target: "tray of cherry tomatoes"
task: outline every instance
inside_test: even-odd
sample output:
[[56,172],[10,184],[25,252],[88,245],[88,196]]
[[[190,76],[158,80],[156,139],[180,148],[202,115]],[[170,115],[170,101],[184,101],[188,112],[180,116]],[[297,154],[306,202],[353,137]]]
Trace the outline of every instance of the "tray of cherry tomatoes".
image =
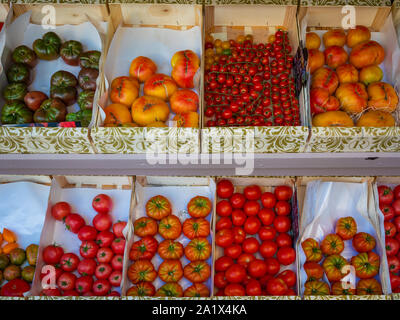
[[212,293],[212,279],[211,275],[213,258],[211,225],[214,208],[215,184],[210,178],[191,178],[182,184],[183,178],[178,180],[176,185],[172,184],[172,178],[161,183],[151,177],[142,178],[138,177],[135,188],[136,198],[136,205],[134,213],[134,227],[132,241],[128,244],[130,261],[127,276],[130,283],[126,292],[126,296],[199,297],[209,297]]
[[215,270],[214,281],[216,296],[297,296],[296,252],[294,248],[297,225],[297,208],[294,193],[294,181],[289,178],[219,178],[217,182],[217,194],[215,236],[216,249],[214,266]]

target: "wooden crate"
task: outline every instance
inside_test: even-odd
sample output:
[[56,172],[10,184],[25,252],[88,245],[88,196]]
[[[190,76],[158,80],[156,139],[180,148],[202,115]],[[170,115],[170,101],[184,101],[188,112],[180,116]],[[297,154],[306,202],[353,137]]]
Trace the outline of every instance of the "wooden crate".
[[[238,5],[225,5],[205,6],[205,33],[213,36],[222,40],[234,39],[239,35],[251,34],[256,42],[267,43],[268,36],[275,33],[277,27],[282,27],[288,30],[290,43],[293,49],[291,53],[295,54],[299,45],[296,18],[297,5],[279,6],[258,4],[254,5]],[[268,153],[275,152],[303,152],[308,135],[308,129],[304,120],[302,126],[294,127],[211,127],[205,126],[207,120],[203,115],[202,130],[202,153],[241,152]],[[300,99],[300,116],[303,118],[303,112],[302,99]]]
[[[400,130],[399,126],[400,122],[400,107],[398,106],[397,110],[394,114],[397,124],[395,127],[383,127],[379,128],[369,127],[352,127],[348,128],[340,127],[331,128],[327,127],[312,127],[311,130],[310,140],[307,146],[306,152],[396,152],[400,151]],[[298,14],[298,19],[300,27],[300,39],[302,39],[304,46],[305,33],[311,31],[319,31],[342,27],[342,21],[347,13],[342,11],[343,6],[335,5],[328,5],[312,6],[307,4],[300,6]],[[362,3],[354,5],[356,24],[367,26],[371,32],[381,32],[387,21],[391,16],[391,7],[385,2],[380,6],[374,6]],[[305,103],[309,120],[309,125],[312,126],[309,96],[309,91],[306,86]],[[386,52],[384,72],[387,76],[392,69],[386,66],[391,58],[391,54]],[[385,31],[386,36],[396,41],[394,29],[389,32]],[[395,90],[399,93],[398,84],[391,80],[389,84],[394,85]],[[304,30],[305,20],[307,20],[306,30]],[[385,44],[381,43],[386,50]]]
[[[40,127],[8,127],[2,126],[0,129],[0,137],[2,137],[0,145],[0,153],[94,153],[89,137],[89,128],[64,128],[54,127],[50,128]],[[10,23],[23,14],[31,11],[30,23],[39,25],[44,24],[55,24],[55,26],[70,25],[77,25],[86,22],[91,22],[99,32],[102,42],[102,47],[105,48],[104,35],[108,18],[108,11],[106,5],[98,4],[93,5],[75,4],[42,4],[12,4],[11,11]],[[98,81],[98,90],[96,90],[93,112],[92,124],[96,118],[96,108],[99,91],[104,84],[102,75],[101,62],[100,65],[100,73]],[[2,61],[10,61],[11,50],[6,47],[3,53]],[[2,87],[7,82],[3,74],[2,79]],[[53,12],[55,19],[49,18]]]
[[[163,153],[199,153],[199,128],[178,128],[172,127],[156,128],[134,127],[136,128],[118,127],[102,127],[104,115],[98,114],[97,121],[97,126],[91,132],[91,136],[94,142],[97,153],[143,153],[157,151]],[[184,31],[196,27],[203,28],[202,5],[160,4],[125,4],[109,4],[113,30],[109,34],[107,42],[109,46],[113,37],[119,26],[124,27],[147,28],[154,28],[178,30]],[[108,96],[107,87],[102,92],[101,104],[104,108],[108,103]],[[196,88],[199,94],[200,103],[199,110],[199,122],[202,112],[202,92],[201,88]],[[125,69],[128,76],[129,65]],[[202,73],[199,80],[202,85]],[[110,84],[113,79],[107,79]],[[169,65],[171,61],[164,61]]]

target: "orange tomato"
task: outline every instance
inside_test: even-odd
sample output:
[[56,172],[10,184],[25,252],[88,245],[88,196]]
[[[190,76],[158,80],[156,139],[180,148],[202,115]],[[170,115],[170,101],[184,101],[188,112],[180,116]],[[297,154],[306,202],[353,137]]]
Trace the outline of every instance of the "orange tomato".
[[140,237],[151,236],[153,236],[157,234],[158,227],[157,223],[154,219],[147,217],[142,217],[135,221],[134,226],[134,234]]
[[140,282],[145,281],[151,282],[155,280],[157,276],[157,272],[155,271],[154,266],[149,260],[139,260],[135,262],[129,267],[127,275],[129,280],[133,283],[136,284]]
[[16,242],[17,240],[17,238],[15,234],[10,230],[6,228],[4,228],[3,231],[3,238],[6,242],[11,243]]
[[207,237],[210,233],[210,224],[206,219],[202,218],[189,218],[191,219],[186,219],[184,223],[183,224],[183,232],[186,237],[192,240],[193,239],[197,237]]
[[179,242],[171,240],[163,240],[159,245],[157,251],[161,258],[166,260],[179,259],[183,256],[183,252],[184,250],[183,245]]
[[185,255],[187,259],[191,261],[202,260],[207,260],[211,255],[211,246],[209,242],[206,238],[202,237],[198,237],[200,238],[196,238],[189,242],[185,248]]
[[210,200],[206,197],[200,196],[196,196],[190,200],[187,206],[187,208],[189,215],[195,218],[203,218],[209,215],[211,211],[212,207],[212,204]]
[[171,214],[172,208],[171,210],[171,205],[168,199],[160,194],[149,199],[147,203],[146,204],[146,212],[148,216],[156,220],[160,220],[167,216]]
[[125,77],[121,77],[115,78],[112,82],[111,87],[110,98],[113,103],[119,103],[127,106],[130,108],[132,104],[139,94],[139,84],[137,80],[133,78],[123,76]]
[[8,254],[14,249],[19,248],[19,245],[15,242],[11,243],[9,243],[4,246],[3,247],[2,249],[4,254]]
[[176,121],[176,127],[183,127],[198,128],[199,124],[199,117],[197,113],[198,112],[188,112],[186,113],[174,115],[173,121]]
[[323,254],[328,255],[340,254],[344,249],[344,243],[340,236],[336,234],[330,234],[325,237],[321,243],[321,249]]
[[128,107],[122,104],[120,104],[114,103],[107,106],[104,110],[106,114],[106,117],[104,123],[106,125],[112,124],[121,125],[125,123],[131,123],[132,119],[131,114]]
[[131,112],[133,121],[138,124],[142,126],[146,126],[150,124],[158,121],[165,122],[169,116],[170,110],[166,102],[161,99],[156,97],[146,96],[142,96],[134,101],[131,108]]
[[184,292],[184,297],[208,297],[210,296],[210,292],[207,286],[201,283],[194,283],[193,285],[187,288]]
[[154,285],[149,282],[141,282],[137,284],[128,289],[126,293],[127,296],[154,296],[155,294],[155,289]]
[[209,265],[204,261],[192,261],[184,267],[184,276],[190,281],[194,283],[200,283],[205,281],[210,277],[211,273],[211,269]]
[[183,276],[183,269],[180,260],[164,260],[159,267],[158,272],[158,274],[161,280],[165,282],[178,282]]
[[178,217],[174,215],[169,215],[162,219],[161,219],[158,227],[158,231],[161,236],[165,239],[169,239],[172,240],[177,239],[180,235],[182,230],[182,226],[180,221]]

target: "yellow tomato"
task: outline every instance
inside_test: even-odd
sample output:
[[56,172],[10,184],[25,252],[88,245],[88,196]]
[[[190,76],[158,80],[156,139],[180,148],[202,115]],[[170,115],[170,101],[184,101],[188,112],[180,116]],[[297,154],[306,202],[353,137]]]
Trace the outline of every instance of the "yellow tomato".
[[213,43],[214,41],[213,35],[212,37],[210,34],[207,34],[205,38],[205,42],[208,42]]
[[216,47],[216,52],[218,55],[222,54],[223,50],[223,48],[221,47]]
[[219,39],[217,39],[214,41],[214,45],[216,48],[221,47],[222,43],[223,42]]
[[226,41],[222,42],[222,48],[225,49],[229,49],[230,48],[230,44],[229,41]]
[[214,50],[210,48],[208,48],[207,50],[206,48],[205,55],[207,57],[212,57],[214,54]]
[[273,43],[275,40],[275,35],[270,35],[268,38],[268,43]]
[[243,35],[239,35],[236,40],[239,44],[242,44],[245,40],[245,36]]
[[245,36],[245,40],[251,41],[252,43],[253,39],[253,36],[249,34]]
[[205,59],[205,63],[207,64],[211,64],[210,65],[214,63],[214,58],[212,57],[208,57]]

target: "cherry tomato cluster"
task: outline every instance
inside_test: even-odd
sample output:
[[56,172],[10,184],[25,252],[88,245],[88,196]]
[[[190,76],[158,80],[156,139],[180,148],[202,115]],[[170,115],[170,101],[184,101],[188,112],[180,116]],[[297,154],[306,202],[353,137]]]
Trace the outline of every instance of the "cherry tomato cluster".
[[[109,213],[112,208],[112,199],[104,194],[99,194],[92,200],[92,206],[97,213],[92,222],[93,226],[87,224],[81,215],[71,212],[71,206],[66,202],[58,202],[53,206],[51,212],[54,219],[65,222],[66,229],[76,234],[82,242],[79,250],[82,260],[74,253],[65,253],[61,246],[50,245],[43,249],[43,259],[46,265],[54,267],[57,288],[44,289],[41,294],[48,296],[118,296],[121,294],[112,287],[120,287],[122,278],[123,260],[125,245],[125,239],[123,232],[127,222],[118,221],[114,225]],[[45,266],[41,273],[41,278],[47,284],[51,284],[52,270]]]
[[290,201],[292,197],[292,188],[288,186],[277,186],[273,192],[263,192],[259,186],[255,185],[246,186],[242,192],[235,192],[231,181],[224,179],[217,183],[217,195],[221,199],[217,204],[216,208],[219,219],[216,224],[216,235],[215,239],[217,246],[223,248],[224,254],[215,261],[215,272],[214,284],[219,290],[216,294],[226,296],[295,295],[296,274],[291,270],[287,269],[281,272],[281,266],[289,266],[295,262],[296,255],[293,245],[293,240],[289,232],[291,228],[291,220],[289,216],[291,212]]
[[[211,266],[205,261],[210,258],[212,249],[208,237],[210,233],[210,223],[206,218],[212,211],[212,202],[207,197],[197,196],[191,199],[187,205],[187,211],[191,218],[187,219],[182,224],[178,216],[172,214],[172,207],[170,201],[162,195],[157,195],[148,200],[146,207],[146,216],[137,219],[134,224],[134,234],[141,239],[134,242],[131,247],[129,257],[133,262],[128,269],[128,278],[134,285],[126,291],[128,296],[145,296],[206,297],[210,296],[210,291],[205,283],[211,274]],[[184,290],[179,282],[184,277],[193,284]],[[156,289],[153,283],[158,276],[164,283],[160,288]],[[182,234],[191,241],[184,248]],[[156,270],[155,263],[159,262],[158,257],[163,260]],[[183,268],[184,256],[189,262]],[[159,243],[156,237],[163,240]]]
[[279,30],[269,39],[270,43],[254,43],[252,35],[240,36],[236,40],[222,41],[218,39],[214,41],[211,35],[206,36],[205,51],[206,59],[205,70],[205,100],[206,104],[205,113],[207,127],[224,126],[295,126],[300,125],[299,110],[299,103],[295,93],[294,79],[292,75],[293,59],[287,31]]
[[387,258],[389,267],[391,285],[393,293],[400,293],[400,185],[397,185],[393,190],[387,186],[382,185],[378,187],[379,202],[380,209],[384,215],[384,220],[385,238]]

